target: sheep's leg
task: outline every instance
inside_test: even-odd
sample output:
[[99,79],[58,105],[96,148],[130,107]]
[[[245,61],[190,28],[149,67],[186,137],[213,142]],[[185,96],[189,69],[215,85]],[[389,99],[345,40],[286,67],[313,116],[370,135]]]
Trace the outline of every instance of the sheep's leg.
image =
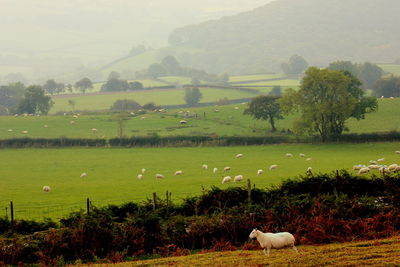
[[264,250],[263,251],[266,256],[269,256],[270,254],[270,248],[264,248]]
[[293,245],[292,247],[295,252],[299,253],[297,248]]

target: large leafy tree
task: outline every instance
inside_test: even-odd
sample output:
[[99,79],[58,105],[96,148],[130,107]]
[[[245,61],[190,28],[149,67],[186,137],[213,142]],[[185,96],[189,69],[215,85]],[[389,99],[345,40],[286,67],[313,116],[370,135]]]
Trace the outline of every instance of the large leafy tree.
[[290,57],[289,62],[282,63],[281,68],[285,74],[290,75],[299,75],[303,73],[306,69],[308,66],[308,62],[302,57],[298,55],[294,55]]
[[17,113],[41,114],[47,114],[52,106],[53,103],[50,97],[45,95],[43,88],[39,86],[34,85],[28,87],[25,91],[24,96],[18,104]]
[[318,133],[323,141],[331,140],[340,135],[346,129],[345,124],[346,120],[352,117],[358,120],[364,119],[365,114],[377,110],[377,99],[370,97],[364,97],[364,91],[360,88],[361,82],[349,72],[338,71],[334,70],[311,67],[306,72],[302,80],[301,85],[299,90],[288,89],[280,101],[281,107],[284,113],[290,113],[296,111],[300,111],[301,117],[295,124],[295,130],[300,131],[307,131],[310,133]]
[[271,126],[272,132],[276,131],[275,120],[283,119],[281,112],[280,105],[278,101],[278,97],[274,96],[259,96],[252,99],[252,101],[248,104],[248,108],[244,110],[244,114],[251,115],[254,119],[261,120],[268,120]]
[[74,87],[80,90],[83,94],[89,89],[93,88],[93,86],[92,82],[89,78],[85,77],[75,83]]

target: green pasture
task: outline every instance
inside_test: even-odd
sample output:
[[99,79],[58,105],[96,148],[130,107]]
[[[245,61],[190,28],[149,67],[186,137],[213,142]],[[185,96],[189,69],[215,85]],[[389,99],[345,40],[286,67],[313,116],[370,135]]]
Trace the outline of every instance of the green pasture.
[[254,82],[244,83],[240,85],[253,86],[273,86],[292,87],[298,87],[300,84],[300,80],[292,79],[284,79],[280,80],[264,81],[258,82]]
[[184,84],[191,84],[192,79],[190,77],[176,76],[163,76],[165,77],[160,77],[159,80],[169,82],[167,83]]
[[252,81],[263,80],[274,79],[278,79],[284,77],[284,75],[282,74],[259,74],[257,75],[250,75],[232,76],[230,77],[229,82],[235,82]]
[[[102,94],[70,95],[55,96],[51,99],[54,101],[54,105],[49,113],[55,113],[61,111],[70,111],[72,107],[68,105],[68,100],[74,100],[76,103],[75,110],[89,110],[93,111],[98,110],[108,110],[116,100],[123,99],[132,99],[143,105],[144,104],[150,102],[154,102],[158,105],[176,105],[185,104],[184,98],[185,90],[183,89],[153,89],[151,90],[145,90],[129,92],[123,92]],[[201,88],[200,90],[203,96],[200,102],[213,102],[225,97],[232,99],[236,99],[254,97],[254,93],[240,91],[236,90],[208,88]]]
[[396,75],[400,75],[400,64],[379,64],[377,65],[381,68],[386,72],[392,73],[392,74]]
[[[156,192],[163,199],[167,190],[172,193],[172,200],[178,202],[185,197],[200,194],[202,189],[217,186],[223,188],[234,186],[244,186],[246,182],[226,184],[221,184],[222,177],[226,175],[236,176],[240,174],[260,188],[279,183],[283,179],[306,173],[307,168],[312,167],[314,173],[346,169],[350,171],[354,164],[368,164],[369,160],[385,158],[385,164],[400,163],[400,156],[395,154],[394,150],[400,150],[400,143],[373,143],[369,144],[340,144],[306,145],[302,144],[235,147],[160,148],[134,148],[130,149],[100,148],[27,149],[0,149],[0,209],[4,211],[10,201],[13,201],[17,218],[43,218],[44,216],[56,218],[85,205],[85,201],[88,196],[94,205],[116,204],[132,200],[139,202],[151,197],[152,192]],[[136,178],[143,168],[147,169],[142,180]],[[51,186],[51,193],[46,193],[41,190],[44,185]],[[229,166],[233,169],[228,173],[222,173],[224,166]],[[172,175],[179,169],[185,173],[181,176]],[[166,179],[155,179],[157,173],[163,174]],[[268,170],[271,164],[278,164],[278,169]],[[264,174],[260,176],[256,175],[258,169],[264,169]],[[86,178],[79,178],[82,172],[88,173]],[[293,153],[293,158],[285,157],[286,153]],[[203,163],[209,165],[207,170],[202,168]],[[242,158],[234,157],[239,153],[244,154]],[[307,157],[301,158],[298,153],[304,153]],[[218,168],[218,172],[213,174],[213,167]]]
[[[253,120],[251,116],[242,114],[247,104],[236,104],[238,105],[215,106],[174,110],[169,110],[165,113],[148,112],[142,115],[131,115],[125,125],[125,136],[147,136],[156,133],[161,136],[198,135],[241,136],[263,136],[271,134],[269,124],[265,121]],[[109,138],[117,136],[117,123],[113,114],[99,114],[97,115],[81,115],[75,118],[71,115],[62,116],[20,116],[16,117],[10,116],[0,116],[0,139],[24,137],[39,138],[57,138],[62,136],[72,138]],[[365,120],[350,119],[347,124],[350,133],[368,133],[377,132],[400,131],[400,98],[395,99],[378,99],[379,107],[376,113],[367,114]],[[290,115],[276,122],[277,131],[291,129],[294,121],[298,115]],[[187,121],[187,125],[180,125],[179,121],[183,119]],[[92,133],[91,128],[96,128],[98,132]],[[71,110],[65,102],[65,110]],[[60,99],[67,102],[68,98]],[[24,135],[22,131],[29,131]],[[187,118],[185,112],[189,111]]]

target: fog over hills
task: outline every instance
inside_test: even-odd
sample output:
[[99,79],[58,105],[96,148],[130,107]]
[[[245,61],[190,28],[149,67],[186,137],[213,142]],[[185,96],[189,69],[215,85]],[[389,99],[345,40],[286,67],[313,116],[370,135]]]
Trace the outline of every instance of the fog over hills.
[[155,48],[166,46],[168,36],[174,28],[238,13],[263,5],[271,0],[192,0],[188,1],[180,0],[149,0],[145,1],[115,0],[0,0],[0,30],[1,34],[0,51],[0,76],[4,76],[11,72],[20,72],[31,79],[60,73],[76,69],[82,65],[94,67],[107,63],[119,57],[127,54],[132,46],[142,44]]
[[324,65],[332,61],[344,59],[358,61],[391,62],[400,57],[400,17],[397,13],[400,9],[400,1],[396,0],[322,0],[277,0],[254,10],[214,21],[210,21],[177,29],[169,36],[170,47],[169,52],[175,55],[186,65],[199,68],[204,68],[214,72],[247,73],[278,70],[281,63],[285,61],[293,54],[298,54],[304,57],[313,65]]

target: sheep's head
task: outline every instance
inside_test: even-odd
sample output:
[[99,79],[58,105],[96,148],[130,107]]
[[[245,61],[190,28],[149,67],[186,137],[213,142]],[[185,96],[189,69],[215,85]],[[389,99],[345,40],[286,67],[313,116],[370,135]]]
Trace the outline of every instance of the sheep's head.
[[257,235],[258,230],[256,228],[254,229],[253,230],[250,234],[249,236],[251,239],[255,239]]

